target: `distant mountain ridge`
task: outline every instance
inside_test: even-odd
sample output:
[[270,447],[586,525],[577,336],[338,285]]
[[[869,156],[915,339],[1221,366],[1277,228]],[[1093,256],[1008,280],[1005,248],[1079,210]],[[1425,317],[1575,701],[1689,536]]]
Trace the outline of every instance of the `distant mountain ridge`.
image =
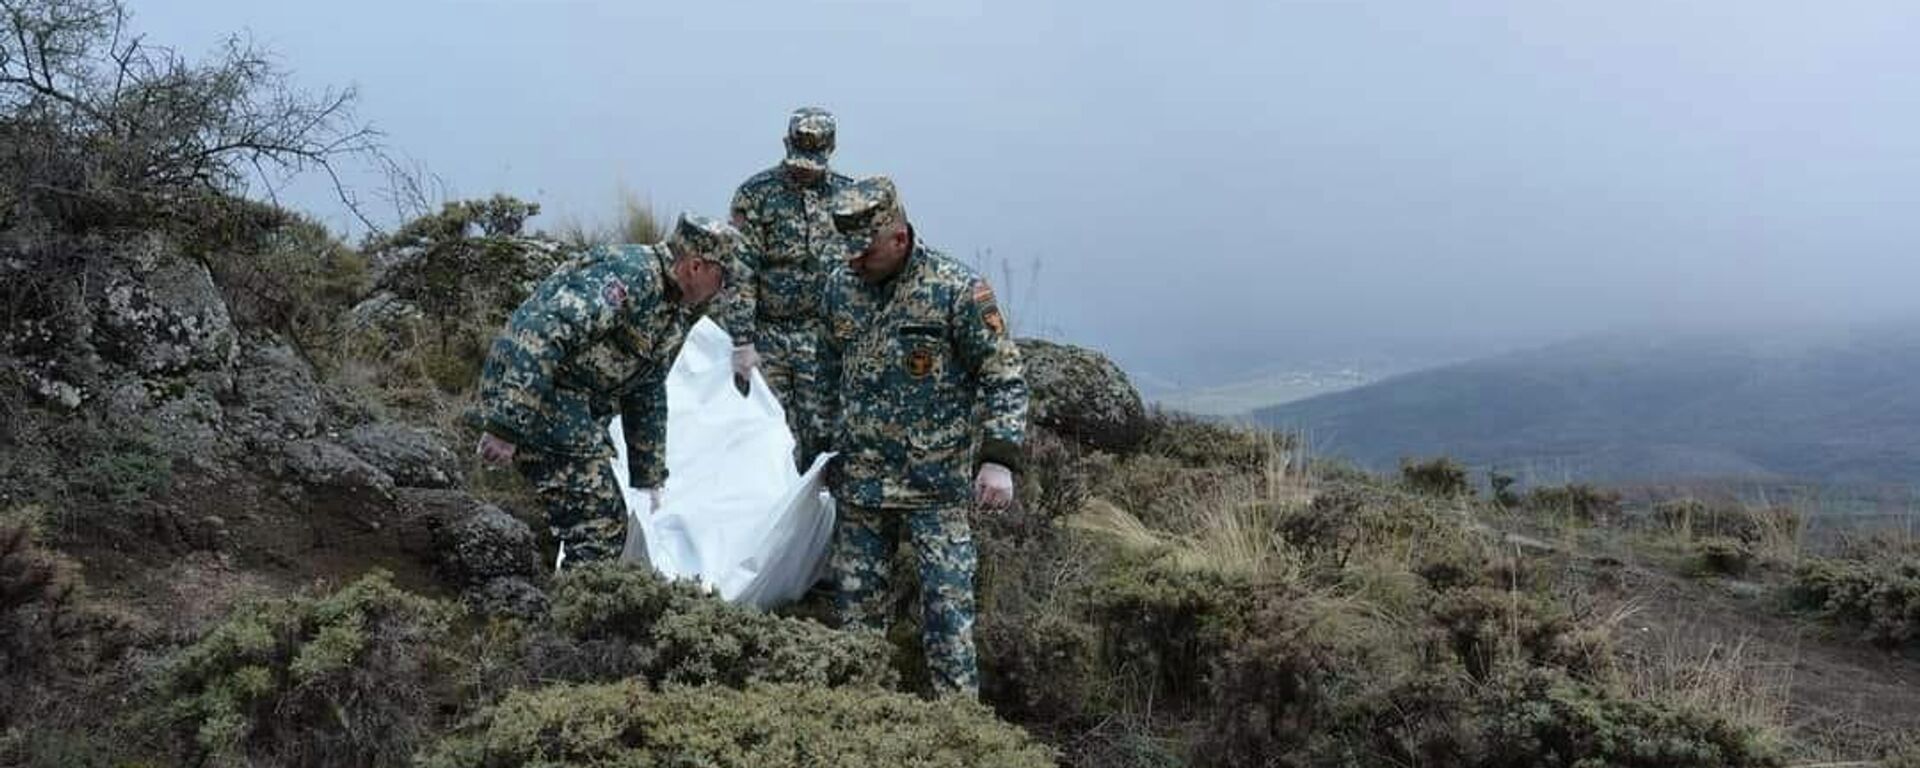
[[1847,332],[1775,334],[1620,334],[1596,337],[1394,377],[1370,385],[1255,411],[1255,419],[1267,425],[1304,429],[1317,450],[1378,468],[1392,467],[1403,456],[1449,455],[1475,466],[1494,466],[1526,476],[1620,482],[1683,479],[1792,479],[1844,485],[1908,484],[1920,479],[1920,323]]

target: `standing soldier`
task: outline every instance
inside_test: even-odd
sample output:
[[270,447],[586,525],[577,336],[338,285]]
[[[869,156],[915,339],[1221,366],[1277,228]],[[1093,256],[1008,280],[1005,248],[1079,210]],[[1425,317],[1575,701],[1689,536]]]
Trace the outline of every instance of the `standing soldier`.
[[726,223],[682,213],[667,240],[656,245],[599,246],[573,259],[541,282],[512,315],[504,332],[493,343],[482,372],[478,418],[484,430],[477,450],[488,463],[517,466],[547,508],[550,525],[566,559],[580,562],[617,559],[624,545],[626,504],[608,460],[615,452],[606,427],[614,413],[622,416],[631,486],[647,490],[657,506],[665,478],[664,443],[666,412],[665,377],[700,306],[712,298],[738,268],[739,234]]
[[839,511],[831,557],[836,611],[843,625],[886,630],[890,561],[902,537],[916,554],[923,609],[923,645],[936,692],[978,697],[978,678],[973,640],[975,549],[968,521],[969,508],[1000,509],[1013,502],[1013,477],[1024,438],[1028,393],[1018,354],[988,284],[970,268],[919,243],[891,179],[874,176],[855,183],[835,198],[834,221],[846,241],[847,268],[830,277],[823,299],[829,328],[821,350],[822,376],[837,395],[826,400],[834,450],[841,452],[832,484]]
[[743,377],[756,364],[785,407],[803,465],[821,450],[825,435],[821,420],[817,354],[821,327],[819,300],[823,277],[841,266],[840,242],[832,226],[830,208],[834,195],[852,180],[829,169],[827,160],[835,147],[836,122],[828,111],[808,106],[791,114],[785,141],[787,153],[783,163],[752,176],[740,186],[731,204],[732,221],[745,237],[744,261],[751,274],[740,279],[715,314],[735,340],[735,372]]

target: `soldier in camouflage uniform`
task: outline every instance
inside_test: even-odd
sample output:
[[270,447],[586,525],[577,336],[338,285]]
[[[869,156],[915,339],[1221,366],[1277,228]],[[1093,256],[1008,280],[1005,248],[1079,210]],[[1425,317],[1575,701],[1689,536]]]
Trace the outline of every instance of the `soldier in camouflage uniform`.
[[750,271],[718,303],[717,318],[735,339],[735,371],[742,376],[755,364],[784,405],[803,466],[820,450],[825,436],[821,420],[817,354],[821,324],[819,300],[823,277],[841,267],[840,241],[833,229],[830,208],[833,196],[852,181],[828,168],[828,159],[835,146],[835,120],[826,110],[810,107],[796,110],[790,117],[786,139],[787,157],[781,164],[750,177],[739,188],[731,204],[732,221],[747,239],[743,260]]
[[884,631],[888,613],[890,562],[902,537],[917,555],[923,611],[923,646],[937,693],[977,696],[978,680],[973,639],[975,550],[968,519],[970,508],[999,509],[1013,502],[1013,473],[1021,455],[1029,395],[1018,354],[987,282],[968,267],[918,242],[891,179],[875,177],[858,181],[835,198],[834,222],[847,241],[847,266],[830,277],[823,300],[828,326],[821,357],[823,377],[838,394],[826,401],[834,429],[831,449],[841,453],[831,482],[839,511],[831,556],[836,611],[843,624]]
[[616,454],[606,429],[613,414],[622,414],[631,486],[646,489],[658,504],[658,488],[665,482],[664,445],[666,402],[664,379],[697,312],[724,286],[728,273],[738,273],[739,233],[725,223],[682,213],[667,240],[655,245],[601,246],[577,256],[541,282],[512,315],[504,332],[494,342],[483,367],[477,416],[484,431],[477,451],[490,463],[515,465],[546,505],[551,527],[569,563],[617,558],[624,546],[626,507],[608,459]]

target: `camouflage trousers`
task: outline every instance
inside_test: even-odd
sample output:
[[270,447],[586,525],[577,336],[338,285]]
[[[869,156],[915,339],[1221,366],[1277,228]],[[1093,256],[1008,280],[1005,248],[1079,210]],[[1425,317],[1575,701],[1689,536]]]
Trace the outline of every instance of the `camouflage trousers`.
[[769,323],[763,320],[756,343],[756,350],[761,356],[760,370],[785,410],[788,425],[796,440],[797,457],[802,471],[813,456],[824,450],[825,429],[818,366],[818,325],[811,323]]
[[584,564],[588,562],[617,560],[625,546],[627,509],[624,496],[609,460],[522,451],[514,462],[546,508],[550,530],[564,549],[567,563]]
[[922,645],[936,694],[978,697],[979,683],[973,629],[975,614],[974,579],[977,555],[964,507],[902,510],[840,505],[829,564],[835,588],[835,614],[843,627],[885,632],[891,615],[890,577],[894,553],[903,536],[915,555],[922,608]]

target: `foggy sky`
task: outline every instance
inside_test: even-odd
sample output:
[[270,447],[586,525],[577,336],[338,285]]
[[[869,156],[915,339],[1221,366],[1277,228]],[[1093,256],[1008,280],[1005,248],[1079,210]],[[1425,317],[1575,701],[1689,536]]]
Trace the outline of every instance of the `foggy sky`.
[[[1618,327],[1887,318],[1920,309],[1920,5],[1908,2],[1309,2],[1057,3],[1035,2],[512,2],[132,0],[135,27],[192,55],[239,31],[276,52],[305,85],[357,84],[362,114],[459,197],[505,192],[543,203],[542,224],[609,215],[623,186],[650,198],[658,210],[722,214],[737,183],[778,160],[785,115],[797,105],[826,105],[840,117],[840,171],[893,174],[924,239],[950,253],[989,262],[1009,316],[1020,329],[1102,348],[1149,381],[1199,384],[1268,365],[1385,356],[1464,356]],[[304,183],[284,197],[347,227],[315,183]]]

